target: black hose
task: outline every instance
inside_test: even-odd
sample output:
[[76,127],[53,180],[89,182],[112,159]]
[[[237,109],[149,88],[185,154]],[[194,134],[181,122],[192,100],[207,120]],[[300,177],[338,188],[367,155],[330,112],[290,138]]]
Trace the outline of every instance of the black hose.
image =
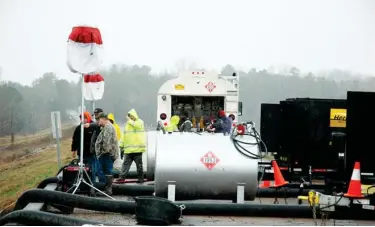
[[[134,185],[126,184],[113,184],[112,188],[114,196],[115,195],[140,196],[143,195],[152,195],[154,192],[154,186],[152,185]],[[278,197],[296,197],[300,195],[308,195],[308,192],[313,189],[304,189],[301,194],[299,189],[297,188],[282,188],[278,190],[274,188],[259,188],[257,193],[257,197],[271,198]],[[104,189],[104,185],[99,185],[95,184],[95,186],[98,186],[98,189]],[[323,192],[323,190],[319,189],[314,189],[319,192]],[[187,199],[185,198],[180,198],[183,199]]]
[[[112,187],[112,191],[114,195],[134,196],[148,195],[152,195],[154,192],[154,187],[153,185],[149,185],[127,184],[113,184]],[[104,189],[104,184],[98,183],[94,183],[94,186],[100,190],[103,191]]]
[[[175,205],[185,205],[187,209],[183,210],[183,214],[188,215],[218,215],[241,216],[260,216],[293,217],[311,217],[311,210],[308,206],[288,205],[269,205],[247,204],[225,204],[184,202],[180,202]],[[53,191],[47,191],[39,189],[34,189],[25,192],[18,200],[15,207],[15,210],[23,209],[23,207],[30,202],[38,202],[51,203],[70,207],[107,212],[122,213],[127,213],[131,214],[135,213],[136,204],[134,202],[116,201],[105,199],[88,197]]]
[[[154,186],[152,185],[141,185],[119,184],[113,184],[112,188],[114,196],[115,195],[126,195],[131,196],[152,195],[154,192]],[[304,195],[308,195],[308,192],[312,189],[304,189],[301,194],[300,194],[300,190],[297,188],[288,189],[290,188],[284,188],[277,190],[273,188],[259,188],[257,193],[257,197],[271,198],[274,197],[295,197],[299,195]],[[104,185],[98,185],[98,189],[100,189],[104,188]],[[323,192],[322,190],[318,189],[316,189],[316,191]],[[183,198],[181,199],[185,199],[187,198]],[[97,184],[94,185],[97,186]]]
[[68,167],[70,165],[65,165],[63,166],[62,166],[59,170],[56,175],[57,176],[62,172],[64,168]]
[[221,216],[240,216],[273,217],[282,217],[289,218],[293,217],[306,218],[312,218],[312,211],[309,206],[297,205],[288,205],[254,204],[230,204],[208,203],[185,203],[179,202],[175,205],[185,205],[186,208],[182,211],[184,215],[198,215]]
[[[322,185],[315,184],[311,185],[304,185],[303,189],[318,190],[323,190],[327,189],[327,185]],[[289,183],[288,185],[287,183],[287,188],[294,189],[299,189],[301,185],[300,183]]]
[[[32,226],[81,226],[85,224],[89,224],[96,225],[104,224],[103,222],[99,222],[71,217],[67,216],[49,213],[44,212],[40,211],[24,210],[18,210],[20,211],[15,211],[8,214],[0,218],[0,226],[3,226],[9,223],[15,223],[23,225]],[[112,222],[111,224],[106,224],[113,226]]]
[[[254,126],[254,122],[251,122],[247,123],[251,125],[251,130],[245,133],[245,132],[240,135],[244,136],[249,136],[255,138],[256,142],[257,143],[244,142],[246,141],[238,140],[237,138],[239,135],[237,132],[238,125],[235,126],[232,131],[231,139],[236,150],[246,157],[248,158],[255,159],[262,159],[266,157],[268,153],[266,144],[263,142],[259,134]],[[262,145],[265,150],[265,154],[264,155],[256,154],[253,153],[249,150],[243,147],[241,144],[250,145],[254,145],[258,146],[260,152]],[[247,124],[241,124],[245,127],[247,127]]]
[[[195,203],[179,202],[175,205],[184,205],[185,209],[182,211],[183,215],[197,215],[220,216],[243,216],[266,217],[300,218],[312,218],[312,208],[306,205],[288,205],[254,204],[231,204],[209,203]],[[372,210],[365,210],[358,208],[337,207],[335,212],[330,213],[330,218],[338,219],[365,220],[375,220]],[[317,213],[320,217],[320,212],[318,208]]]
[[[229,204],[211,203],[199,203],[185,201],[187,202],[177,202],[176,205],[183,205],[186,207],[183,211],[183,215],[206,215],[245,216],[291,217],[310,218],[312,217],[312,211],[309,206],[299,205],[281,205],[259,204],[237,204],[233,203]],[[18,200],[16,204],[15,210],[23,209],[29,202],[40,202],[56,204],[68,207],[79,208],[90,210],[109,212],[135,214],[136,203],[127,201],[117,201],[105,199],[88,197],[53,191],[48,191],[40,189],[34,189],[25,192]],[[348,209],[344,208],[339,208],[330,216],[339,219],[367,219],[374,220],[375,216],[364,210],[360,210],[357,212],[352,208]]]
[[[138,177],[137,172],[135,171],[129,171],[128,175],[127,173],[127,178],[130,179],[137,179]],[[119,178],[119,171],[115,171],[113,174],[114,178]],[[146,177],[147,172],[145,170],[144,175],[145,179]]]
[[47,178],[40,182],[38,186],[37,187],[37,188],[42,189],[43,189],[49,184],[53,183],[57,183],[59,182],[59,178],[57,177],[49,177],[51,178]]
[[102,211],[120,213],[134,213],[135,207],[135,202],[117,201],[99,198],[95,198],[72,194],[61,192],[53,191],[49,191],[41,189],[33,189],[27,191],[23,193],[17,201],[14,210],[20,210],[24,208],[28,203],[33,202],[41,202],[53,204],[62,205],[68,207],[79,208],[98,211]]
[[[302,195],[308,195],[308,192],[312,190],[313,189],[305,189],[301,191],[300,189],[290,188],[283,188],[276,190],[277,189],[267,188],[259,188],[257,192],[256,197],[263,198],[289,198],[293,197],[295,198]],[[316,190],[314,191],[323,192],[323,190],[322,190]]]
[[[323,190],[319,188],[317,189],[314,188],[304,189],[301,194],[300,189],[296,188],[282,188],[277,190],[274,188],[258,188],[256,196],[266,198],[273,198],[277,197],[282,198],[296,197],[300,195],[308,195],[309,190],[315,190],[323,193]],[[113,195],[136,196],[141,196],[152,195],[154,192],[154,185],[149,185],[127,184],[113,184],[112,187]],[[104,184],[95,182],[94,186],[100,190],[104,190]],[[187,200],[190,198],[178,197],[179,200]],[[228,196],[229,199],[232,196]],[[82,192],[78,192],[79,194]]]

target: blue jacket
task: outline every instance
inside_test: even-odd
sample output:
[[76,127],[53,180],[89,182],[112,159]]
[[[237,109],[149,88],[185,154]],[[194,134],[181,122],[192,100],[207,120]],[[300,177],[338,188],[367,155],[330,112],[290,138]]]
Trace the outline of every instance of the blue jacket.
[[232,133],[231,132],[232,124],[232,120],[228,117],[225,116],[218,118],[216,122],[213,125],[213,126],[215,129],[215,133],[224,133],[224,135]]

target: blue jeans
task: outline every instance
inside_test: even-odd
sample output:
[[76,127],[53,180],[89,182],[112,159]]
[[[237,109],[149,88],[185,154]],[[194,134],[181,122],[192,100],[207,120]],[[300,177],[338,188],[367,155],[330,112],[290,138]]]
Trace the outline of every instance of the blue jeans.
[[97,160],[96,165],[97,165],[96,169],[97,167],[97,171],[96,173],[99,179],[99,182],[104,183],[106,183],[106,179],[104,174],[102,168],[101,164],[99,160]]
[[113,167],[113,163],[114,163],[110,154],[106,153],[107,154],[103,154],[99,157],[99,161],[103,175],[112,175],[113,173],[112,174]]
[[95,156],[93,155],[87,155],[83,157],[83,161],[84,163],[89,165],[91,170],[91,181],[94,182],[96,181],[97,167],[98,167],[97,162],[97,160]]

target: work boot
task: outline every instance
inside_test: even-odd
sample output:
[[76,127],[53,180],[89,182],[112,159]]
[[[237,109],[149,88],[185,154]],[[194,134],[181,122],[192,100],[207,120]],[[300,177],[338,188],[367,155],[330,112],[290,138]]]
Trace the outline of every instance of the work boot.
[[143,166],[142,164],[138,164],[137,166],[136,164],[137,172],[137,176],[138,178],[137,183],[144,183],[144,177]]
[[106,181],[107,181],[106,183],[105,190],[104,192],[109,195],[110,195],[114,194],[112,192],[112,190],[113,176],[111,175],[106,175]]

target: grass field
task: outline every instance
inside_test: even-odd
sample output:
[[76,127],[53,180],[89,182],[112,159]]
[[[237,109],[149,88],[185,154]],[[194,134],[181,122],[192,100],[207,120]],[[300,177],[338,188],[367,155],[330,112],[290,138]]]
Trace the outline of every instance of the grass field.
[[[55,145],[55,141],[52,137],[51,133],[43,131],[32,135],[22,136],[16,136],[16,144],[12,147],[4,147],[0,152],[0,210],[2,210],[11,204],[26,190],[34,187],[38,185],[38,183],[48,177],[54,176],[58,170],[57,157],[57,153]],[[71,126],[67,126],[62,128],[63,138],[61,145],[61,155],[62,165],[72,160],[70,150],[71,138],[74,128]],[[4,145],[6,138],[0,138],[0,146]]]
[[[56,148],[49,148],[42,152],[18,159],[0,166],[0,211],[14,202],[25,190],[34,188],[43,180],[48,177],[54,176],[58,170]],[[69,162],[71,159],[70,145],[71,141],[67,139],[62,142],[61,147],[62,152],[61,156],[62,164]]]
[[[15,136],[16,141],[22,141],[26,140],[31,139],[31,140],[41,136],[48,135],[52,134],[51,133],[51,129],[49,128],[37,132],[33,134],[25,134],[27,135],[19,134],[21,135],[17,134]],[[10,136],[2,136],[4,137],[0,137],[0,143],[5,142],[9,142],[9,144],[11,140]],[[71,127],[71,124],[64,124],[66,125],[62,125],[62,130],[66,129]]]
[[[19,158],[32,153],[36,150],[45,148],[56,143],[55,139],[53,139],[51,133],[42,132],[22,137],[16,136],[15,142],[12,147],[9,142],[5,142],[0,139],[0,168],[3,163],[8,163],[13,161]],[[63,139],[67,139],[72,137],[74,126],[66,126],[62,128]]]

